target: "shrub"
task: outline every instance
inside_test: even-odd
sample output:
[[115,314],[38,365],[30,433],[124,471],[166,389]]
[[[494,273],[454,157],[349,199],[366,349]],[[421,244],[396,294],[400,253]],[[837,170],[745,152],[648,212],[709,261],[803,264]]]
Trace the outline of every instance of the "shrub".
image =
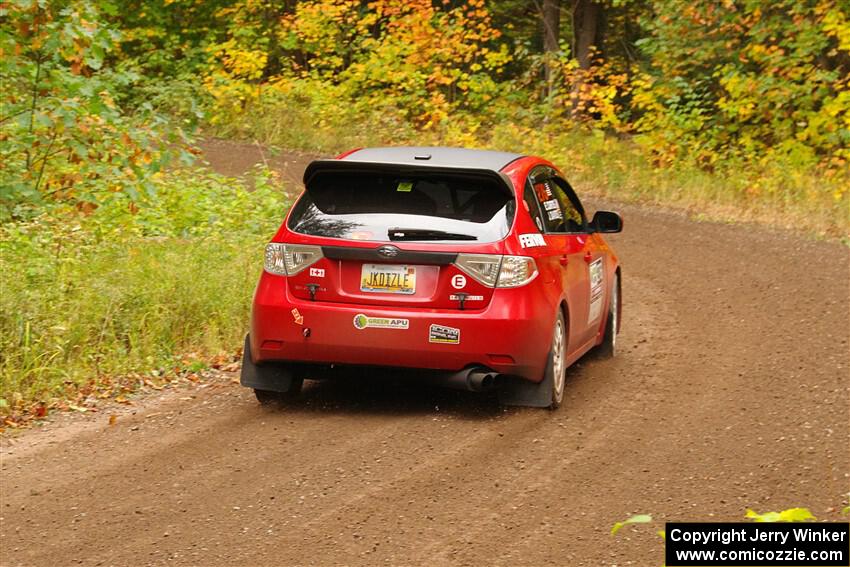
[[74,207],[56,205],[31,220],[0,225],[0,270],[21,275],[4,279],[0,300],[0,395],[8,412],[16,409],[13,401],[48,400],[117,375],[166,368],[187,352],[199,358],[237,350],[247,326],[251,295],[257,277],[264,242],[272,235],[287,206],[273,176],[260,170],[252,191],[239,182],[198,170],[178,170],[154,177],[155,196],[136,201],[119,194],[90,214],[81,213]]

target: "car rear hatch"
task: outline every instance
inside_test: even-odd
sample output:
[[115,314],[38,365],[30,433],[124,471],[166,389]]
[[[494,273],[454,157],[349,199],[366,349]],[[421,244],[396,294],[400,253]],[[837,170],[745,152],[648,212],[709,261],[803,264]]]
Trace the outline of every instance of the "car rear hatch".
[[[501,242],[510,230],[515,215],[515,199],[507,181],[494,171],[326,161],[313,163],[305,174],[305,191],[293,209],[287,224],[294,241],[315,242],[315,237],[301,240],[300,236],[321,237],[320,253],[310,244],[303,249],[315,255],[305,260],[311,265],[296,273],[292,270],[287,284],[292,295],[303,299],[384,307],[476,310],[488,306],[494,287],[475,270],[492,270],[494,266],[474,264],[477,259],[497,259],[502,249]],[[484,253],[492,256],[474,256]]]

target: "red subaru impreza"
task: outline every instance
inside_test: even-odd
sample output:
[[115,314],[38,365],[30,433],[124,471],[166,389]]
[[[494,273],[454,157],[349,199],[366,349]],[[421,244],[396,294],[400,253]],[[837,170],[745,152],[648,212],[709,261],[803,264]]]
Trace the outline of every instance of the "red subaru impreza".
[[320,378],[342,366],[405,368],[450,386],[477,391],[497,388],[501,403],[557,408],[563,399],[566,368],[594,347],[602,356],[613,356],[620,317],[620,269],[617,258],[600,233],[620,232],[623,224],[618,214],[599,210],[589,222],[579,199],[558,168],[542,158],[501,152],[435,147],[391,147],[354,150],[335,159],[313,161],[304,172],[305,189],[265,251],[264,269],[254,296],[251,329],[245,341],[241,381],[264,403],[299,393],[304,378]]

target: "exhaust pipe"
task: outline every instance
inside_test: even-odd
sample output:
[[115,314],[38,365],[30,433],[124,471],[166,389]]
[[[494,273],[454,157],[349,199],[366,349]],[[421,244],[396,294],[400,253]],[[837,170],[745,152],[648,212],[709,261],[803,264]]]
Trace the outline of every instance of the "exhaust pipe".
[[487,370],[483,368],[478,368],[472,367],[453,374],[438,377],[437,383],[442,386],[455,389],[479,392],[492,390],[496,386],[498,373]]
[[490,390],[494,388],[496,384],[497,373],[478,370],[480,371],[473,371],[468,374],[467,381],[468,389],[472,391],[481,392]]

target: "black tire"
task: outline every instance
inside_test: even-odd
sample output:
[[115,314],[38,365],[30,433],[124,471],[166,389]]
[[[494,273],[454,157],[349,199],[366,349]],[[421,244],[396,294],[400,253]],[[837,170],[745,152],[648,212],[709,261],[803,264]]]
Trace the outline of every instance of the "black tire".
[[266,405],[283,402],[295,398],[299,396],[303,385],[303,378],[292,377],[288,392],[282,392],[259,389],[254,389],[255,396],[261,405]]
[[551,384],[551,400],[549,406],[550,409],[557,409],[563,402],[565,387],[566,363],[566,354],[568,335],[564,317],[562,312],[559,308],[555,324],[553,328],[552,342],[548,357],[543,384],[547,383]]
[[619,275],[615,273],[611,296],[609,303],[608,316],[606,320],[603,339],[596,349],[596,355],[600,358],[610,359],[614,357],[616,353],[616,346],[619,323],[620,305],[620,288]]
[[254,390],[255,395],[260,404],[265,405],[270,405],[279,402],[280,398],[278,392],[271,391],[267,390],[255,389]]
[[[542,381],[535,382],[519,377],[507,376],[497,390],[499,403],[504,405],[556,409],[562,404],[564,398],[566,378],[566,354],[568,335],[568,328],[563,312],[559,309],[553,326],[552,339]],[[557,339],[559,332],[561,339]],[[556,356],[560,350],[560,357]]]

